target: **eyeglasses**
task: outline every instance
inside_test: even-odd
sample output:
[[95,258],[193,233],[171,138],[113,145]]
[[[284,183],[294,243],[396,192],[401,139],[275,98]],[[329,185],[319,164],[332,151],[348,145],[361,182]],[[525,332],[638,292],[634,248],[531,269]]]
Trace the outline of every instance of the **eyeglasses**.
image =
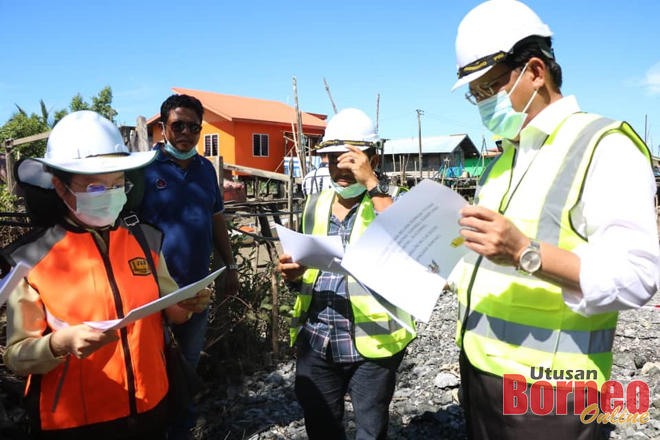
[[104,185],[106,184],[94,183],[89,184],[85,187],[87,193],[99,193],[115,189],[123,189],[127,195],[135,185],[127,179],[124,184],[119,184],[108,186]]
[[176,133],[182,133],[186,127],[189,133],[196,134],[200,132],[202,127],[201,124],[190,122],[179,121],[175,121],[170,124],[171,129]]
[[516,69],[513,68],[506,71],[502,74],[495,78],[489,82],[480,84],[476,86],[475,90],[471,90],[466,93],[465,98],[472,104],[477,106],[478,102],[488,98],[494,95],[497,88],[493,87],[500,79],[507,75],[512,71]]

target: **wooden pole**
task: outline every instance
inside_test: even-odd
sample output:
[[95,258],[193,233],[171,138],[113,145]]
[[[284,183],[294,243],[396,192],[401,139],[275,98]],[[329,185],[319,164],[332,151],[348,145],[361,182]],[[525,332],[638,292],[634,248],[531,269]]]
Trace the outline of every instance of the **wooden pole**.
[[293,77],[293,88],[295,103],[295,109],[297,121],[298,148],[298,153],[300,161],[300,167],[302,176],[305,176],[307,173],[305,147],[303,137],[302,116],[299,107],[298,97],[297,90],[297,81],[296,77]]
[[138,116],[136,119],[137,146],[137,151],[143,152],[148,151],[150,148],[148,140],[148,132],[146,120],[145,116]]
[[15,163],[13,154],[14,144],[14,140],[10,138],[4,141],[5,154],[6,170],[6,175],[7,191],[12,195],[16,195],[16,191],[13,172],[14,172],[14,163]]
[[325,77],[323,79],[325,87],[326,90],[328,95],[331,102],[334,113],[334,114],[338,114],[337,109],[330,91],[330,89]]
[[416,112],[417,112],[418,126],[419,149],[419,175],[420,181],[422,178],[422,147],[421,126],[421,119],[420,117],[423,112],[422,110],[417,109]]
[[293,191],[294,185],[293,166],[293,162],[292,158],[289,158],[289,180],[287,184],[287,209],[289,212],[289,220],[288,227],[292,230],[296,230],[296,227],[293,222]]
[[219,156],[217,157],[218,165],[218,183],[221,197],[224,201],[224,165],[223,156]]
[[379,110],[380,94],[377,94],[376,105],[376,113],[375,124],[376,132],[378,132],[379,126]]

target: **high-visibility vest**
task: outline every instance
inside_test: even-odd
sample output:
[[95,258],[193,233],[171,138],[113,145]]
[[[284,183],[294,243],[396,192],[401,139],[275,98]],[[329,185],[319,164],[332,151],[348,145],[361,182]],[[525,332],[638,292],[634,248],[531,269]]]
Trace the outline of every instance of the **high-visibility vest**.
[[[519,273],[514,267],[499,266],[472,252],[455,272],[459,306],[457,341],[463,348],[471,364],[478,369],[500,376],[507,374],[523,374],[531,384],[531,368],[535,367],[536,379],[540,368],[553,370],[551,383],[568,378],[568,369],[573,377],[581,370],[584,376],[595,380],[599,388],[610,377],[612,364],[612,348],[618,316],[617,312],[597,314],[587,317],[575,313],[564,304],[561,287],[535,277]],[[651,163],[648,148],[628,124],[585,113],[577,113],[567,118],[545,141],[517,187],[511,187],[511,181],[515,149],[509,147],[487,170],[475,199],[476,203],[506,216],[525,236],[571,251],[588,240],[576,231],[571,223],[570,212],[579,203],[587,173],[595,151],[602,137],[614,132],[628,136]],[[567,373],[559,380],[562,371]]]
[[[10,254],[14,261],[25,261],[34,267],[27,277],[28,284],[37,291],[46,312],[49,331],[80,324],[86,321],[102,321],[122,318],[132,310],[159,298],[159,289],[142,248],[122,221],[117,228],[109,231],[108,253],[102,252],[92,234],[67,224],[48,228],[34,240],[17,248]],[[141,319],[119,331],[119,340],[104,346],[83,360],[71,355],[53,370],[37,378],[39,393],[39,417],[43,431],[75,428],[140,415],[155,408],[166,395],[168,388],[164,353],[163,330],[160,314],[154,314]],[[145,236],[155,265],[158,266],[162,234],[148,225],[140,224]]]
[[[347,296],[351,302],[353,332],[356,348],[361,355],[367,358],[379,358],[392,356],[405,348],[415,337],[417,333],[411,333],[390,317],[385,308],[414,330],[415,324],[410,314],[392,305],[377,301],[372,294],[360,286],[353,277],[347,276]],[[310,195],[306,203],[303,215],[303,233],[315,235],[327,235],[332,207],[336,192],[332,189],[327,189],[321,192]],[[295,302],[290,332],[292,347],[301,329],[308,317],[308,312],[312,299],[313,289],[320,272],[318,269],[307,269],[303,275],[301,290]],[[365,193],[356,214],[355,222],[348,242],[356,240],[361,236],[367,227],[376,218],[372,199]],[[391,195],[397,195],[402,189],[392,186]]]

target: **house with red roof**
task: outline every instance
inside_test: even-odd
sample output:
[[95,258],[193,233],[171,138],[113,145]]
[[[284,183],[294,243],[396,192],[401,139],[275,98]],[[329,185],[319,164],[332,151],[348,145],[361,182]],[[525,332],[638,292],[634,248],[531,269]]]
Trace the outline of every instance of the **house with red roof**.
[[[222,156],[224,162],[269,171],[283,173],[283,157],[295,155],[292,131],[292,121],[294,132],[296,117],[294,108],[282,102],[178,88],[171,88],[174,93],[193,96],[200,100],[204,108],[204,114],[200,139],[197,149],[199,154],[208,157]],[[313,146],[320,142],[326,126],[327,115],[302,112],[303,133],[309,146]],[[159,124],[160,113],[147,120],[149,134],[155,144],[163,140]]]

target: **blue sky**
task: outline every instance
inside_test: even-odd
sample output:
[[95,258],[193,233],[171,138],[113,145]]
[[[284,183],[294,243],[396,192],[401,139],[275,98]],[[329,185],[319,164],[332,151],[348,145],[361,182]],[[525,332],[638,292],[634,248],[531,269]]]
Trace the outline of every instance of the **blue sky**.
[[[78,91],[88,100],[106,85],[112,86],[118,123],[133,125],[137,115],[152,116],[175,86],[293,103],[292,76],[297,76],[300,107],[306,111],[329,114],[333,112],[322,81],[326,77],[338,108],[358,107],[375,117],[376,94],[380,93],[380,135],[389,138],[417,136],[416,109],[422,109],[422,136],[468,133],[478,147],[481,143],[482,130],[478,111],[463,98],[464,90],[449,93],[456,76],[454,45],[456,29],[463,16],[481,1],[388,1],[279,2],[125,1],[104,2],[74,0],[61,2],[0,0],[0,48],[0,125],[15,111],[14,103],[29,111],[38,111],[39,98],[55,109],[64,108]],[[555,33],[555,54],[564,71],[563,95],[576,94],[582,109],[629,121],[643,138],[646,114],[649,122],[647,141],[656,155],[660,147],[660,34],[657,27],[660,2],[644,0],[613,1],[555,0],[526,0]]]

